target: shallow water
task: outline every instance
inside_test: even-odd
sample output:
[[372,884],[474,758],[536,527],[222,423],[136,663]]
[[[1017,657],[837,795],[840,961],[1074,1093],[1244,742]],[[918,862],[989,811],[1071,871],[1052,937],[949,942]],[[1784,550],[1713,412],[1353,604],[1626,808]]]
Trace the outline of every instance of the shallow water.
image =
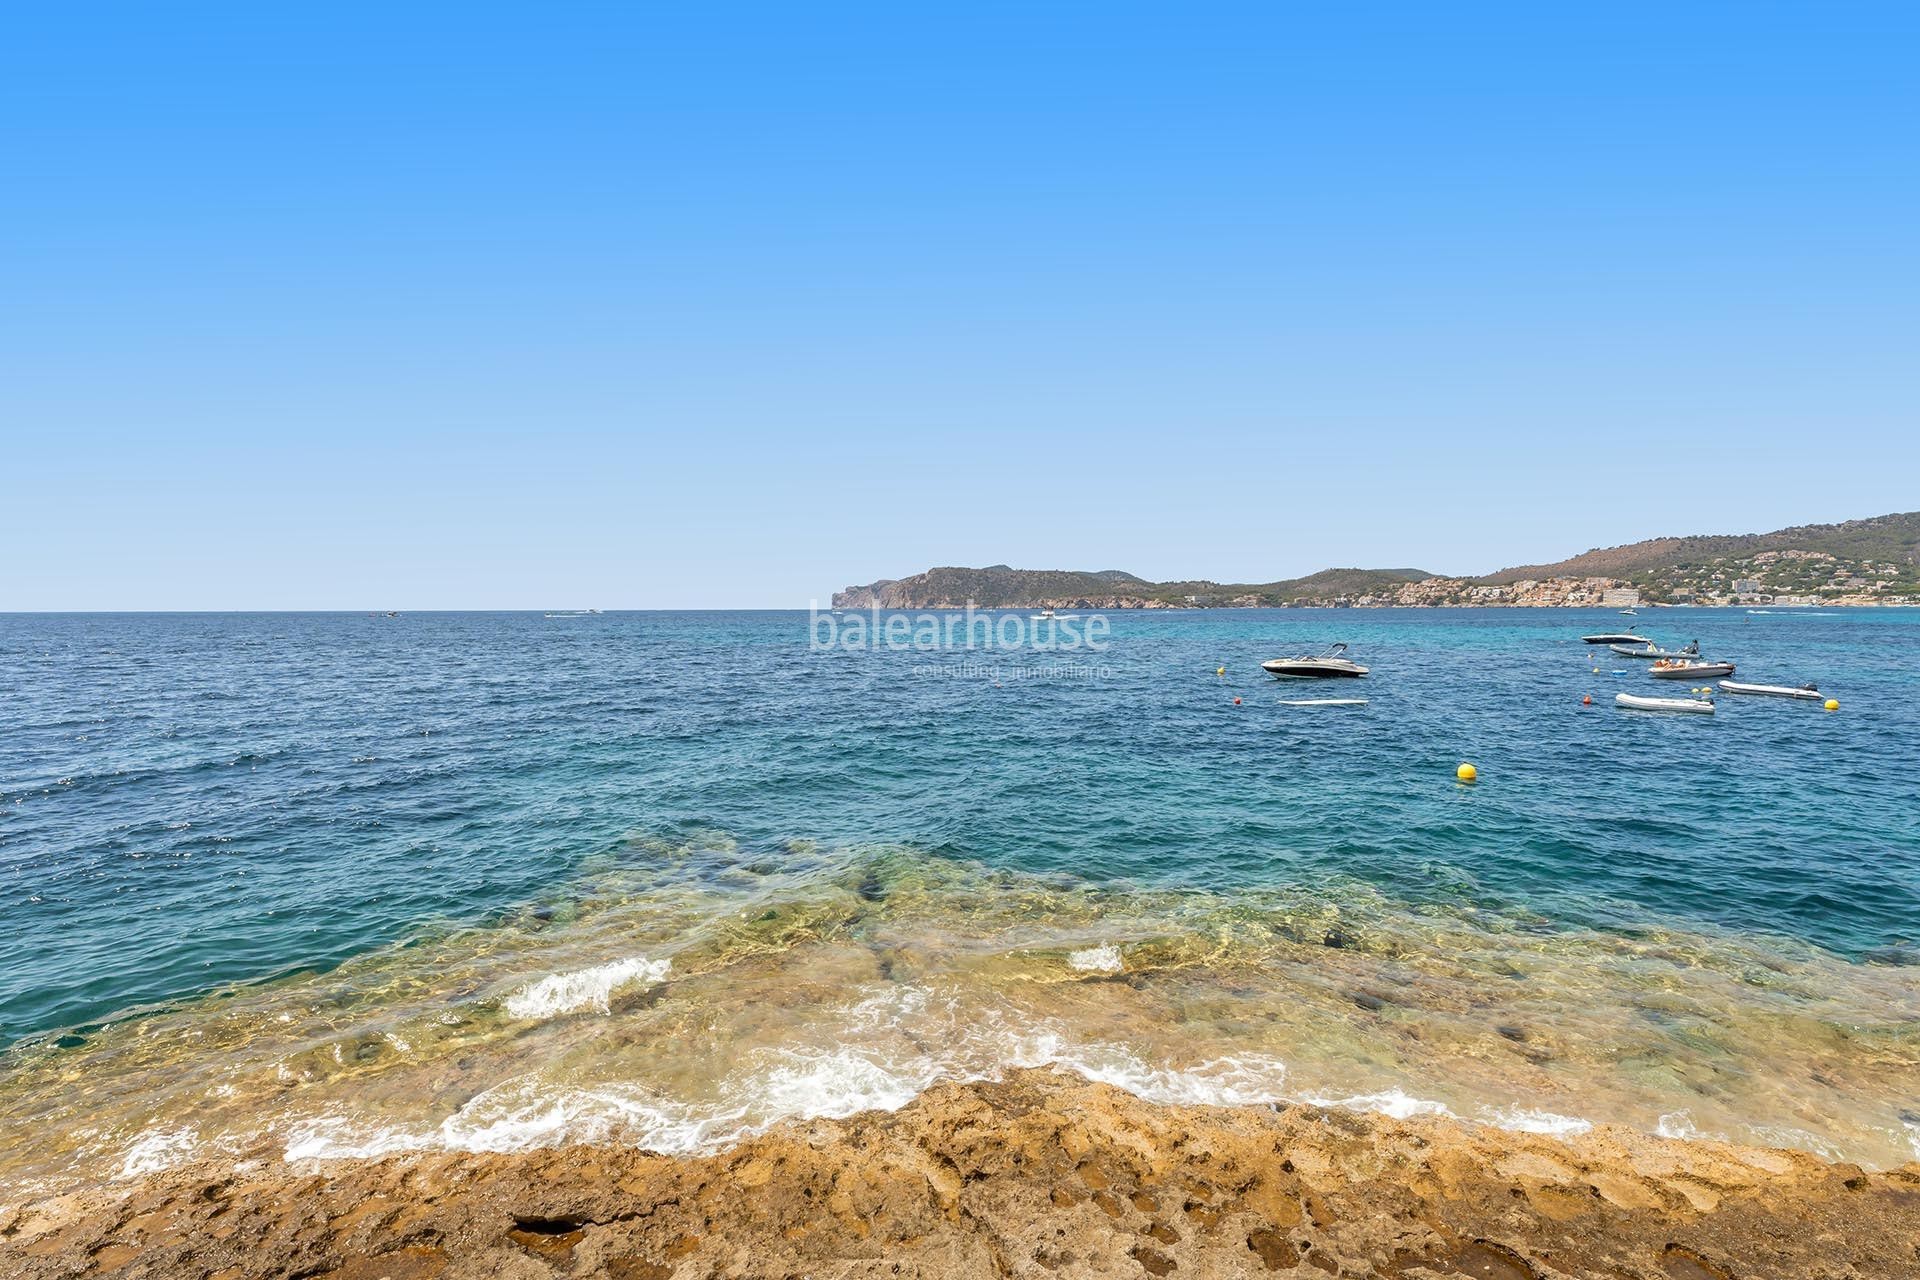
[[[1920,704],[1920,611],[1789,613],[1446,610],[1113,614],[1110,648],[1069,654],[810,652],[802,614],[0,617],[0,1037],[0,1113],[17,1136],[3,1176],[35,1182],[159,1167],[202,1151],[276,1148],[314,1156],[435,1145],[490,1149],[590,1137],[696,1150],[787,1116],[900,1104],[931,1081],[1055,1061],[1157,1098],[1312,1098],[1560,1131],[1602,1121],[1794,1146],[1882,1165],[1920,1156],[1920,904],[1913,723]],[[1577,641],[1622,622],[1738,660],[1743,680],[1821,683],[1843,706],[1726,697],[1711,719],[1616,712],[1614,691],[1682,692]],[[1268,681],[1258,660],[1336,639],[1376,673],[1336,691],[1366,707],[1284,706],[1322,691]],[[963,661],[1000,667],[1000,677],[925,672]],[[1080,670],[1022,679],[1026,663]]]

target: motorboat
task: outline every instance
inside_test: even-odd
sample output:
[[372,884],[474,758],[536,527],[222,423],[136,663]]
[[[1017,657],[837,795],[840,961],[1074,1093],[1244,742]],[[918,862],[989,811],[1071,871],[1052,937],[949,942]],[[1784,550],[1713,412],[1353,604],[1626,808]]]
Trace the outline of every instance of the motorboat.
[[1047,608],[1038,613],[1030,615],[1030,620],[1038,621],[1075,620],[1080,615],[1068,614],[1061,614],[1050,608]]
[[1343,656],[1348,647],[1345,643],[1333,645],[1316,655],[1274,659],[1261,663],[1262,669],[1279,679],[1346,677],[1364,677],[1370,670]]
[[1809,700],[1824,700],[1823,696],[1812,683],[1796,687],[1764,685],[1721,680],[1718,686],[1722,691],[1730,694],[1759,695]]
[[1733,663],[1662,659],[1655,662],[1648,672],[1653,678],[1666,679],[1702,679],[1734,675],[1735,667]]
[[1582,636],[1583,641],[1589,645],[1612,644],[1620,644],[1649,646],[1653,643],[1650,639],[1628,632],[1623,633],[1604,633]]
[[1629,607],[1618,611],[1620,615],[1632,617],[1637,616],[1637,609]]
[[1697,640],[1678,650],[1663,650],[1650,643],[1642,647],[1617,644],[1609,646],[1612,652],[1624,657],[1639,659],[1658,659],[1689,660],[1699,658],[1699,644]]
[[1712,714],[1715,709],[1713,702],[1699,699],[1665,698],[1649,697],[1620,693],[1615,698],[1615,705],[1620,708],[1651,711]]

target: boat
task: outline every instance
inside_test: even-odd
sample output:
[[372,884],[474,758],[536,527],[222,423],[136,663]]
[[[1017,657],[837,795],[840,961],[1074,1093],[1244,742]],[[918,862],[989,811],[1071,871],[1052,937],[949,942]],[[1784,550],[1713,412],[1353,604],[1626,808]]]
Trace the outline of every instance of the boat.
[[1660,659],[1649,668],[1650,677],[1662,679],[1701,679],[1734,675],[1735,667],[1734,663]]
[[1620,615],[1633,617],[1637,616],[1637,609],[1629,607],[1618,611]]
[[1278,679],[1361,677],[1368,674],[1368,669],[1343,656],[1348,646],[1342,642],[1331,646],[1319,654],[1270,660],[1262,663],[1261,668]]
[[1668,659],[1685,660],[1697,658],[1699,654],[1699,642],[1695,641],[1678,650],[1663,650],[1649,643],[1643,647],[1639,647],[1617,644],[1608,646],[1612,652],[1624,657],[1640,659]]
[[1068,614],[1060,614],[1049,607],[1038,613],[1030,615],[1030,620],[1076,620],[1080,615]]
[[1628,632],[1626,633],[1604,633],[1582,636],[1583,641],[1591,645],[1608,644],[1649,645],[1653,643],[1650,639]]
[[1822,700],[1823,696],[1812,683],[1797,687],[1778,686],[1743,683],[1722,679],[1718,686],[1722,691],[1731,694],[1760,695],[1812,700]]
[[1699,699],[1665,698],[1648,697],[1621,693],[1616,695],[1615,704],[1619,708],[1652,711],[1712,714],[1715,709],[1713,702]]

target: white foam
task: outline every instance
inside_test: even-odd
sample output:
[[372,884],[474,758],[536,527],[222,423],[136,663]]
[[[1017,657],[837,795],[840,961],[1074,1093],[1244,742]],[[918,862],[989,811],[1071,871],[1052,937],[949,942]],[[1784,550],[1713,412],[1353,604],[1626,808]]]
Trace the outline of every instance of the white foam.
[[1567,1116],[1543,1110],[1511,1107],[1496,1109],[1489,1109],[1483,1114],[1486,1120],[1497,1127],[1514,1131],[1546,1135],[1561,1138],[1580,1135],[1592,1131],[1593,1123],[1580,1117]]
[[162,1171],[184,1162],[198,1144],[198,1133],[189,1127],[173,1130],[150,1129],[128,1147],[118,1177],[128,1179]]
[[609,1001],[614,990],[637,981],[655,984],[664,980],[671,968],[671,961],[632,957],[573,972],[550,975],[522,988],[506,998],[502,1004],[509,1014],[517,1018],[540,1019],[591,1009],[604,1014],[610,1011]]
[[938,1080],[941,1074],[931,1059],[902,1068],[875,1061],[853,1050],[825,1055],[792,1055],[790,1061],[767,1072],[750,1086],[772,1117],[843,1118],[868,1110],[898,1110]]
[[1270,1101],[1280,1097],[1286,1069],[1279,1060],[1256,1055],[1221,1058],[1188,1068],[1154,1067],[1120,1045],[1075,1042],[1051,1022],[1026,1023],[941,998],[923,987],[893,987],[840,1010],[841,1033],[832,1044],[761,1050],[747,1056],[706,1102],[682,1102],[622,1082],[584,1088],[528,1076],[484,1091],[433,1128],[370,1125],[336,1113],[305,1120],[286,1131],[287,1160],[369,1157],[426,1149],[501,1152],[578,1142],[620,1142],[671,1155],[719,1150],[787,1119],[844,1118],[863,1111],[895,1111],[938,1082],[995,1079],[1008,1067],[1056,1066],[1161,1103],[1232,1105]]
[[1281,1060],[1264,1055],[1233,1055],[1182,1068],[1149,1065],[1124,1047],[1108,1044],[1075,1044],[1055,1034],[1044,1032],[1029,1036],[1007,1056],[1006,1065],[1018,1067],[1058,1067],[1095,1082],[1114,1086],[1154,1103],[1181,1105],[1251,1105],[1283,1100],[1286,1068]]
[[319,1117],[297,1125],[287,1135],[286,1160],[365,1158],[429,1149],[485,1153],[510,1152],[577,1142],[623,1141],[650,1150],[679,1155],[711,1146],[708,1128],[724,1126],[725,1116],[697,1117],[690,1108],[654,1098],[644,1092],[618,1085],[587,1089],[546,1087],[534,1079],[507,1083],[476,1096],[433,1129],[361,1124],[339,1114]]
[[1674,1139],[1695,1139],[1700,1136],[1700,1132],[1688,1112],[1682,1110],[1663,1114],[1659,1117],[1654,1130],[1656,1136]]
[[1396,1119],[1405,1119],[1417,1116],[1432,1115],[1451,1117],[1456,1114],[1443,1102],[1410,1096],[1397,1086],[1385,1091],[1339,1098],[1324,1096],[1310,1096],[1304,1100],[1316,1105],[1383,1114]]
[[1067,961],[1071,968],[1083,972],[1116,973],[1124,969],[1124,962],[1117,945],[1104,944],[1076,951],[1069,954]]
[[[369,1156],[424,1149],[502,1152],[574,1142],[615,1142],[675,1155],[718,1150],[789,1119],[843,1118],[867,1111],[895,1111],[937,1083],[998,1079],[1008,1068],[1058,1068],[1160,1104],[1235,1106],[1301,1101],[1400,1118],[1457,1115],[1446,1103],[1408,1093],[1400,1087],[1343,1096],[1289,1091],[1287,1063],[1266,1053],[1234,1054],[1191,1065],[1156,1064],[1125,1044],[1077,1039],[1061,1023],[979,1005],[920,984],[889,984],[831,1013],[820,1042],[759,1049],[736,1060],[733,1071],[698,1099],[667,1098],[648,1088],[619,1081],[587,1086],[531,1074],[484,1091],[434,1127],[375,1127],[335,1114],[306,1121],[287,1132],[287,1159]],[[520,1016],[548,1016],[590,1007],[605,1010],[610,992],[627,982],[662,980],[668,963],[634,959],[543,979],[511,996],[508,1009]],[[1569,1136],[1590,1130],[1590,1121],[1541,1109],[1482,1108],[1486,1122],[1524,1132]]]

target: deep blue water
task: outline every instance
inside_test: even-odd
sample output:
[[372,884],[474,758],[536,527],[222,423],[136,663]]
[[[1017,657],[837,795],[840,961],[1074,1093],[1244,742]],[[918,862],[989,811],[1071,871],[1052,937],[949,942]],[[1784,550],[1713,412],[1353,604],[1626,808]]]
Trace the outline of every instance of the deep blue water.
[[[1536,910],[1545,922],[1629,930],[1668,926],[1796,938],[1862,961],[1920,937],[1920,609],[1755,615],[1740,611],[1405,610],[1112,613],[1110,646],[1100,653],[810,652],[804,613],[632,613],[561,619],[532,614],[0,615],[0,1042],[303,967],[323,967],[446,922],[479,920],[550,893],[591,857],[632,838],[720,831],[773,857],[798,839],[833,846],[897,843],[998,866],[1111,882],[1202,886],[1371,884],[1407,903],[1458,899]],[[1577,637],[1625,626],[1739,662],[1742,680],[1818,684],[1843,706],[1723,697],[1715,717],[1629,714],[1610,705],[1615,691],[1680,693]],[[1271,682],[1259,660],[1343,639],[1375,674],[1333,689]],[[1093,675],[934,675],[924,667],[962,662],[1091,666]],[[1279,698],[1368,696],[1366,708],[1286,707]],[[1471,788],[1453,779],[1461,760],[1481,770]]]

